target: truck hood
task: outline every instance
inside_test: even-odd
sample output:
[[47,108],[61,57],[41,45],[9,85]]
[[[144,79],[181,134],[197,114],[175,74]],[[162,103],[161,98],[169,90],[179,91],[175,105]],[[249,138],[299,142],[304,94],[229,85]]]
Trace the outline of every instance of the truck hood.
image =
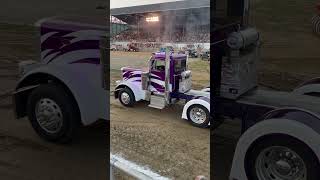
[[129,67],[123,67],[122,69],[121,67],[122,76],[123,80],[128,81],[126,80],[135,81],[141,81],[141,75],[143,71],[142,69],[133,68]]

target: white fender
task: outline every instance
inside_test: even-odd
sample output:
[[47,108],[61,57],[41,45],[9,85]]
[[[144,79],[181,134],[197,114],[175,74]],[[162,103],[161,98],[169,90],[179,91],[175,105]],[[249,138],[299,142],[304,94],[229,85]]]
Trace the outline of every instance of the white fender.
[[299,94],[303,95],[304,94],[315,92],[316,92],[320,93],[320,84],[308,84],[297,88],[293,90],[293,93]]
[[126,86],[130,88],[134,94],[135,98],[136,101],[145,100],[146,98],[146,93],[144,89],[143,91],[141,85],[139,86],[135,84],[125,81],[124,82],[123,80],[118,83],[117,84],[116,88],[115,88],[116,90],[119,86],[123,85]]
[[48,74],[53,76],[60,80],[67,86],[74,96],[78,104],[80,110],[82,125],[88,125],[93,123],[99,119],[107,119],[109,116],[109,112],[105,109],[108,109],[109,103],[109,98],[110,97],[106,96],[109,92],[102,88],[101,71],[101,66],[99,65],[78,64],[68,65],[62,65],[56,64],[50,63],[52,64],[40,64],[35,68],[29,71],[20,78],[18,85],[26,78],[31,75],[39,73]]
[[245,158],[246,153],[252,143],[257,139],[265,135],[279,133],[289,135],[298,139],[303,142],[311,148],[318,158],[318,162],[320,159],[320,135],[314,130],[310,127],[300,122],[294,120],[284,119],[268,119],[270,120],[265,120],[258,123],[248,129],[240,138],[237,144],[233,160],[231,171],[229,178],[231,180],[237,179],[238,180],[247,180],[244,164]]
[[210,86],[209,88],[205,88],[200,91],[206,92],[210,92]]
[[196,104],[198,104],[204,106],[210,113],[210,103],[204,100],[200,99],[193,99],[189,101],[184,105],[184,106],[182,114],[182,119],[188,119],[187,116],[187,111],[190,106]]

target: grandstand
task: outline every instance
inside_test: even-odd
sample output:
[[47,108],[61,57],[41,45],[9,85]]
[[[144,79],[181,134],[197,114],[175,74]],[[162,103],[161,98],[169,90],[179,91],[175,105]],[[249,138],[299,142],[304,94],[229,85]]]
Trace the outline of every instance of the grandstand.
[[178,1],[155,4],[127,7],[111,9],[111,36],[113,42],[150,42],[183,43],[209,43],[210,39],[210,0],[187,0],[183,1]]

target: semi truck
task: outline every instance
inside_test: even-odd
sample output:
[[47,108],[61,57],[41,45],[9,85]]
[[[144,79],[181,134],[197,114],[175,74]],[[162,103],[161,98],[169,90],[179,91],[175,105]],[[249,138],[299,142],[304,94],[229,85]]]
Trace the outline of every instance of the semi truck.
[[74,137],[76,131],[79,126],[86,126],[94,123],[99,120],[108,120],[108,92],[107,73],[108,63],[106,63],[107,49],[107,31],[106,20],[100,17],[80,17],[53,17],[40,20],[35,24],[39,32],[39,43],[40,47],[39,60],[23,61],[19,64],[20,77],[13,94],[13,101],[15,105],[15,113],[17,118],[22,118],[27,116],[30,121],[33,128],[39,135],[47,140],[55,142],[68,142]]
[[[290,92],[278,91],[259,86],[257,79],[261,45],[259,33],[256,29],[248,24],[245,15],[248,14],[250,9],[246,8],[242,9],[248,2],[244,1],[242,6],[227,5],[235,8],[240,7],[239,14],[239,21],[235,20],[226,12],[223,17],[226,21],[218,21],[214,28],[214,34],[215,40],[212,44],[214,69],[213,70],[211,85],[212,101],[212,125],[213,131],[222,124],[224,118],[241,121],[241,135],[235,147],[229,178],[231,180],[271,180],[275,179],[288,180],[298,180],[303,179],[312,180],[319,179],[320,161],[320,153],[319,149],[320,139],[320,78],[312,79],[303,83]],[[219,154],[214,154],[214,156],[219,156]]]
[[185,102],[182,114],[182,118],[190,121],[192,125],[199,127],[205,128],[210,125],[209,115],[210,111],[210,93],[207,89],[199,90],[192,90],[192,75],[191,71],[187,69],[187,63],[188,55],[175,53],[166,48],[165,51],[153,53],[149,60],[147,69],[139,69],[127,67],[121,68],[122,76],[122,80],[116,81],[117,85],[114,94],[124,106],[132,107],[137,101],[145,101],[149,102],[149,107],[160,109],[163,109],[182,100]]

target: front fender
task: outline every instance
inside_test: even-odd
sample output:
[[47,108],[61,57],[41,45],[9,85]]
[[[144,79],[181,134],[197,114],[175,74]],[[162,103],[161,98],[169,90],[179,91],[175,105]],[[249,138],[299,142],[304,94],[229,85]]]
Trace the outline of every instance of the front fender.
[[316,78],[312,79],[303,83],[293,90],[293,93],[304,95],[302,94],[313,94],[315,93],[320,94],[320,78]]
[[45,64],[31,70],[25,74],[23,76],[19,81],[17,87],[18,88],[22,86],[24,81],[29,77],[38,74],[47,74],[56,78],[66,85],[70,91],[73,95],[78,105],[80,111],[81,119],[83,125],[88,125],[93,123],[99,119],[107,119],[108,115],[108,111],[109,99],[108,93],[102,86],[101,73],[101,69],[100,65],[84,64],[52,64]]
[[[254,142],[260,138],[272,134],[283,134],[291,136],[303,142],[311,148],[316,155],[319,162],[320,158],[320,133],[319,127],[320,120],[317,119],[318,122],[313,122],[316,124],[311,127],[305,123],[294,120],[286,119],[267,119],[269,120],[264,120],[256,124],[248,129],[240,138],[237,144],[233,160],[231,171],[229,178],[231,180],[235,179],[240,180],[247,180],[247,176],[245,170],[245,164],[244,164],[247,151]],[[315,128],[315,125],[318,126]]]
[[125,81],[121,81],[119,82],[118,82],[116,87],[115,89],[115,93],[118,89],[119,90],[124,87],[128,87],[134,94],[136,102],[137,101],[144,100],[146,99],[146,95],[145,95],[146,93],[144,89],[143,91],[140,83],[132,83]]
[[188,119],[187,116],[187,112],[189,107],[196,104],[201,105],[205,107],[210,113],[210,103],[207,101],[203,99],[193,99],[189,101],[184,105],[182,115],[182,119]]

